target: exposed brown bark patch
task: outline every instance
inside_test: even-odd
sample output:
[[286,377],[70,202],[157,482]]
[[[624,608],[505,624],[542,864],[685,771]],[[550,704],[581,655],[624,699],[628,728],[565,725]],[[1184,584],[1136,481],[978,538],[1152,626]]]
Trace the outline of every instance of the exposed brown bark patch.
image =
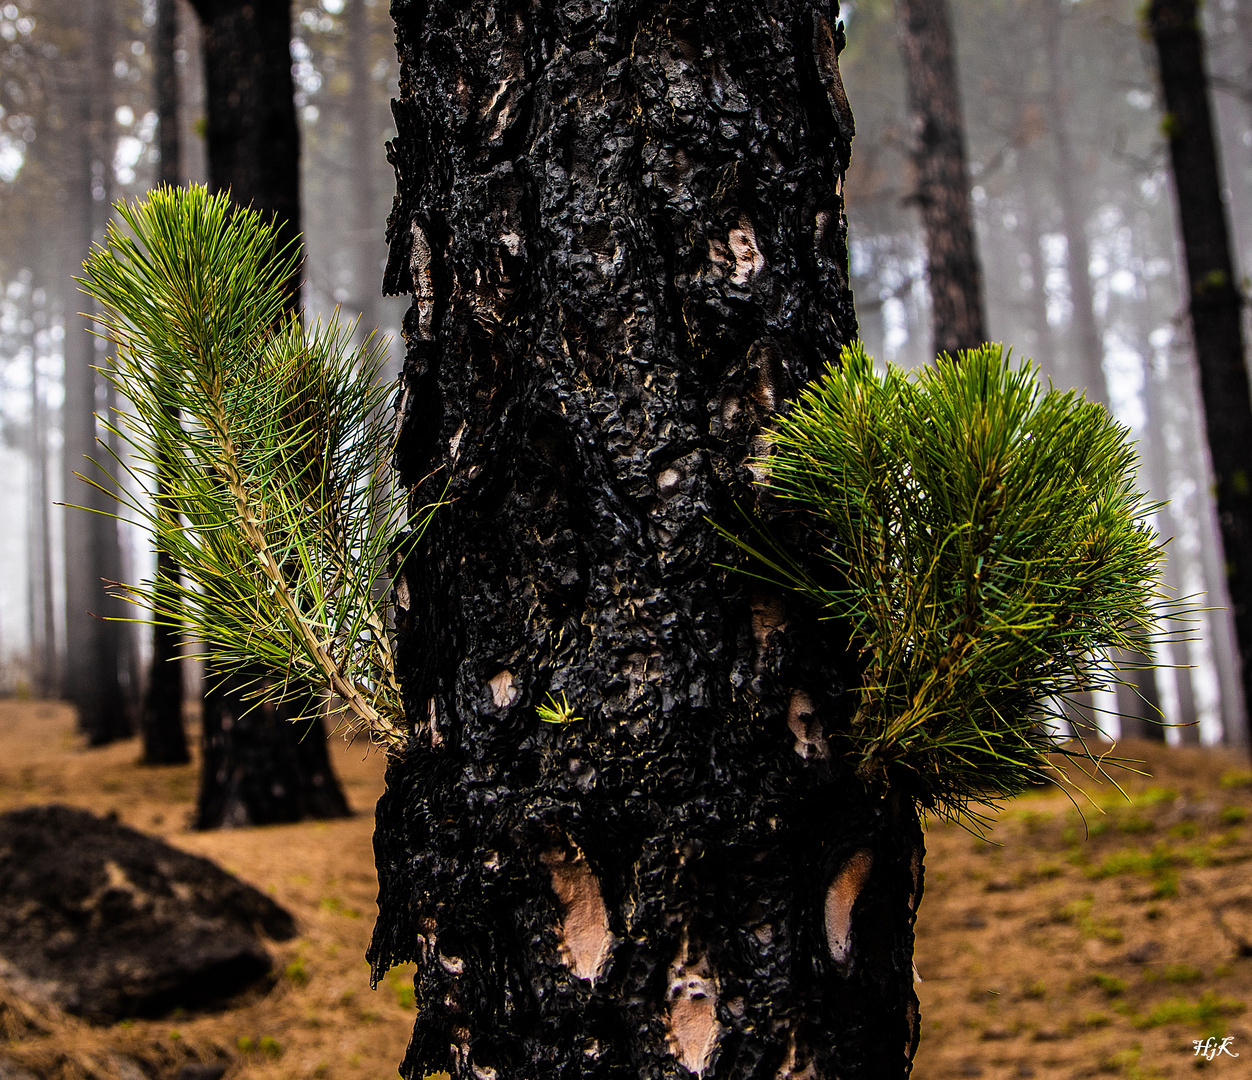
[[666,1024],[667,1041],[673,1054],[687,1070],[701,1077],[709,1066],[722,1031],[717,1015],[718,992],[716,979],[703,952],[693,948],[684,931],[682,945],[669,970],[668,1005]]
[[804,759],[819,758],[824,759],[829,757],[829,749],[823,734],[822,723],[815,715],[815,706],[810,696],[802,690],[793,690],[788,701],[787,723],[789,729],[795,737],[795,752]]
[[489,685],[493,704],[498,710],[507,707],[515,703],[519,695],[520,690],[511,671],[505,669],[500,671],[489,680]]
[[838,964],[846,963],[849,955],[853,909],[867,881],[873,862],[873,853],[867,849],[861,849],[854,853],[828,887],[825,900],[825,926],[827,942],[831,957]]
[[576,977],[595,983],[611,950],[614,939],[611,931],[599,881],[578,847],[567,841],[563,845],[544,851],[540,859],[550,872],[552,888],[561,904],[563,912],[559,940],[559,948],[563,961]]

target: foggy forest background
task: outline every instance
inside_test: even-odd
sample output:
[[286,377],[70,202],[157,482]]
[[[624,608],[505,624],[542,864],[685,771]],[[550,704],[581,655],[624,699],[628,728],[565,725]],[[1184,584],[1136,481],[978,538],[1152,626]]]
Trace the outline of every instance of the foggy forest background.
[[[1135,432],[1142,458],[1142,483],[1164,504],[1154,524],[1171,542],[1167,577],[1180,596],[1207,594],[1190,641],[1168,646],[1154,683],[1167,721],[1195,726],[1163,729],[1168,742],[1243,740],[1244,725],[1231,620],[1226,610],[1194,361],[1180,283],[1180,251],[1152,45],[1142,36],[1138,0],[952,0],[977,238],[983,266],[990,337],[1035,360],[1056,385],[1083,389]],[[0,4],[0,563],[0,692],[57,697],[63,676],[67,618],[85,617],[65,595],[64,537],[81,516],[54,504],[80,498],[65,479],[75,468],[61,453],[63,379],[85,302],[69,278],[85,255],[80,238],[101,233],[113,201],[137,197],[154,184],[159,163],[154,38],[156,0],[27,0]],[[304,301],[311,318],[339,307],[390,337],[391,373],[398,371],[400,320],[408,300],[378,296],[393,182],[386,156],[397,67],[386,0],[296,0],[292,60],[302,141],[302,219],[307,255]],[[911,191],[905,88],[890,0],[859,0],[841,5],[849,43],[840,64],[858,129],[846,186],[852,281],[862,338],[877,359],[915,367],[932,359],[924,245]],[[1202,13],[1237,264],[1252,267],[1252,0],[1209,0]],[[206,181],[202,76],[196,19],[180,0],[176,56],[179,88],[180,175],[191,183]],[[136,626],[123,635],[121,680],[136,701],[144,683],[149,637]],[[148,538],[119,527],[120,577],[132,579],[152,573]],[[1103,725],[1111,736],[1134,704],[1108,697]],[[1086,274],[1071,252],[1089,252]],[[97,391],[97,412],[111,404]]]

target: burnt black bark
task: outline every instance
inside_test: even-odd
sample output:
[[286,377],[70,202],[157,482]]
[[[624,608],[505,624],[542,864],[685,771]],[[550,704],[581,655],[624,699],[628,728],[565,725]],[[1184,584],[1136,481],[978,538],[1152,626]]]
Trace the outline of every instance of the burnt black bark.
[[[163,622],[154,624],[152,634],[152,658],[141,717],[144,762],[150,764],[174,764],[188,762],[189,754],[182,716],[184,687],[178,627]],[[175,55],[177,36],[177,0],[158,0],[154,40],[159,149],[158,181],[161,185],[178,186],[182,181],[179,129],[179,84]],[[171,554],[157,541],[156,571],[158,582],[177,581],[178,568]],[[159,504],[169,490],[166,476],[158,469],[155,497]]]
[[313,818],[347,817],[351,812],[333,772],[327,750],[327,735],[322,718],[293,722],[294,709],[246,701],[239,680],[214,687],[205,696],[202,773],[194,827],[201,829],[273,824]]
[[[215,191],[229,189],[234,202],[256,208],[271,218],[282,242],[294,240],[300,232],[299,152],[290,57],[290,4],[285,0],[192,0],[202,23],[207,88],[209,187]],[[350,812],[330,765],[323,721],[296,726],[282,710],[254,706],[243,691],[254,676],[224,679],[214,673],[211,655],[206,664],[202,771],[196,825],[201,828],[342,816]],[[298,281],[291,281],[292,306],[297,304]]]
[[1241,679],[1244,701],[1252,700],[1252,407],[1241,333],[1241,296],[1236,285],[1208,95],[1196,0],[1152,0],[1145,13],[1157,53],[1166,113],[1163,127],[1168,137],[1186,265],[1190,314],[1215,486],[1226,573],[1242,663]]
[[982,275],[970,208],[964,132],[954,42],[947,0],[895,0],[897,34],[905,71],[911,120],[911,155],[916,175],[913,199],[920,211],[926,240],[928,281],[932,302],[933,350],[954,355],[958,349],[975,348],[986,341]]
[[[841,189],[853,128],[836,61],[844,40],[835,5],[800,1],[546,4],[395,0],[403,98],[395,103],[397,196],[385,287],[410,294],[398,469],[419,504],[447,489],[451,499],[396,579],[401,673],[413,737],[390,764],[375,835],[381,909],[369,955],[377,978],[393,963],[415,961],[418,1018],[402,1075],[446,1069],[455,1077],[906,1077],[916,1045],[919,1020],[910,964],[923,838],[910,802],[865,792],[838,749],[851,712],[856,666],[812,610],[721,566],[735,557],[709,521],[740,525],[735,504],[755,504],[750,455],[768,452],[767,421],[855,335]],[[564,694],[578,719],[564,726],[540,722],[536,708]]]

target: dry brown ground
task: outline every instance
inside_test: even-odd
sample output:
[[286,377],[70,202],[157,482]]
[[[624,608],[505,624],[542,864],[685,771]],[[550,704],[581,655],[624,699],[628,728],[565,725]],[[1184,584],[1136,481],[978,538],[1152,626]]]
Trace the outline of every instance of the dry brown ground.
[[[1197,1069],[1192,1042],[1212,1034],[1231,1037],[1239,1059],[1224,1055],[1202,1066],[1214,1078],[1252,1077],[1252,957],[1239,956],[1240,935],[1252,953],[1252,779],[1246,760],[1223,753],[1134,744],[1122,752],[1147,759],[1153,778],[1128,777],[1129,803],[1106,785],[1090,792],[1103,811],[1086,809],[1091,835],[1063,793],[1052,789],[1017,800],[1000,816],[989,844],[951,825],[931,823],[927,835],[927,885],[918,928],[917,964],[922,977],[923,1040],[914,1075],[922,1080],[948,1078],[1184,1077]],[[394,1075],[413,1021],[410,969],[397,969],[375,992],[363,957],[376,909],[371,810],[382,786],[383,760],[375,753],[334,741],[335,765],[358,817],[339,822],[203,833],[187,829],[196,783],[194,767],[138,768],[135,741],[91,751],[80,749],[69,710],[58,704],[0,701],[0,810],[53,800],[118,815],[124,822],[216,861],[274,896],[300,920],[301,937],[273,948],[278,979],[226,1010],[95,1029],[63,1016],[24,1007],[0,988],[0,1055],[52,1078],[138,1080],[130,1060],[154,1076],[172,1076],[180,1062],[230,1057],[229,1080],[300,1080],[311,1077],[377,1080]]]

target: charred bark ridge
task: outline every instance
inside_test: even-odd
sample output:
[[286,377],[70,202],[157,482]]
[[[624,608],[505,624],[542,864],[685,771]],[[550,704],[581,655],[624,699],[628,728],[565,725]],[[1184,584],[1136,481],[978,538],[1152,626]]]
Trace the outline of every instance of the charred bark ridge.
[[[398,177],[386,284],[410,294],[398,469],[420,504],[448,487],[451,498],[397,578],[400,665],[413,738],[391,765],[376,824],[380,915],[369,955],[377,977],[395,962],[415,961],[418,1016],[403,1075],[446,1069],[455,1077],[905,1077],[917,1041],[917,1007],[911,981],[912,924],[921,885],[921,832],[912,805],[868,796],[834,748],[850,713],[853,663],[810,611],[719,566],[734,557],[707,519],[738,523],[734,503],[754,500],[748,458],[767,449],[762,425],[855,334],[841,189],[853,125],[836,63],[843,36],[827,3],[424,2],[393,2],[403,72],[391,156]],[[536,718],[548,694],[565,695],[581,720],[563,727]]]
[[1242,664],[1244,701],[1252,701],[1252,403],[1241,335],[1241,297],[1235,278],[1208,97],[1208,90],[1196,0],[1152,0],[1145,13],[1156,48],[1166,111],[1163,127],[1168,136],[1186,264],[1191,322],[1202,393],[1207,439],[1212,461],[1227,579]]
[[954,354],[960,349],[975,348],[985,342],[982,277],[969,203],[969,184],[955,51],[947,0],[895,0],[899,44],[904,63],[910,111],[912,115],[911,153],[916,175],[914,200],[920,211],[926,241],[928,282],[932,301],[933,351]]

